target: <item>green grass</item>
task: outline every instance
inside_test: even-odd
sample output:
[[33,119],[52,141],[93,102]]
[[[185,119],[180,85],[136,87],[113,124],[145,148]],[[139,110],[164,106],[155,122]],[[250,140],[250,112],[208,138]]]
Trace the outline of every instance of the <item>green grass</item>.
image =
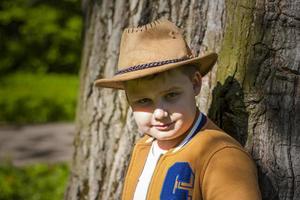
[[64,74],[40,74],[20,73],[16,73],[0,78],[0,123],[17,123],[21,124],[28,123],[41,123],[59,121],[73,121],[75,117],[76,104],[79,81],[77,76]]
[[50,165],[44,164],[36,164],[28,166],[22,167],[15,167],[8,163],[0,165],[0,200],[59,200],[63,199],[65,189],[66,189],[69,170],[68,165],[63,163],[59,164],[54,164]]

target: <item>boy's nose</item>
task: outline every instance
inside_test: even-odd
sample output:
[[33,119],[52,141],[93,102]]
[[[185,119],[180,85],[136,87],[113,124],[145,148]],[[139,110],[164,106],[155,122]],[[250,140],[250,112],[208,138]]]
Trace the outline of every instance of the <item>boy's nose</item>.
[[168,116],[168,112],[165,110],[160,108],[156,108],[158,109],[155,109],[153,114],[154,114],[155,119],[158,120],[165,118]]

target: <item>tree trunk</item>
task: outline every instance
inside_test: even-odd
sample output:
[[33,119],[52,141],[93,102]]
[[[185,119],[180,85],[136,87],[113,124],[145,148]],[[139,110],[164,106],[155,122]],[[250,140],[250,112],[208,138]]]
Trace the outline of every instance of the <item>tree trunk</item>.
[[244,1],[237,0],[235,1],[226,1],[226,22],[224,40],[221,48],[217,76],[218,84],[214,90],[213,103],[210,110],[210,116],[224,129],[230,133],[242,143],[250,151],[258,166],[260,184],[264,200],[283,199],[293,200],[300,199],[300,81],[300,1]]
[[98,199],[120,199],[125,174],[133,144],[140,137],[137,133],[131,111],[128,107],[123,91],[93,88],[93,82],[98,78],[112,76],[116,69],[120,39],[124,27],[142,25],[160,17],[165,17],[174,22],[184,30],[184,34],[194,53],[216,51],[220,55],[218,63],[211,72],[204,78],[201,94],[197,100],[201,110],[206,113],[227,132],[240,141],[253,156],[258,166],[260,185],[264,199],[282,199],[295,200],[300,198],[300,140],[299,136],[300,128],[300,87],[299,77],[300,43],[300,0],[281,1],[277,0],[268,1],[258,0],[254,1],[248,0],[202,0],[152,1],[148,0],[114,1],[107,0],[99,1],[92,1],[84,0],[83,5],[85,16],[84,42],[80,78],[81,84],[76,123],[77,133],[74,142],[74,152],[72,170],[65,198],[70,200],[87,199],[91,200]]

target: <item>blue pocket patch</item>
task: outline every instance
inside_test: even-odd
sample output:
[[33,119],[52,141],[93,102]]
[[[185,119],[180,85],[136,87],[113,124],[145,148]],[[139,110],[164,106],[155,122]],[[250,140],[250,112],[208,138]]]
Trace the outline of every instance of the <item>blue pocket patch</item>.
[[170,168],[169,169],[165,178],[163,185],[162,191],[160,195],[160,199],[163,200],[191,200],[192,198],[193,189],[194,185],[194,174],[188,162],[177,162]]

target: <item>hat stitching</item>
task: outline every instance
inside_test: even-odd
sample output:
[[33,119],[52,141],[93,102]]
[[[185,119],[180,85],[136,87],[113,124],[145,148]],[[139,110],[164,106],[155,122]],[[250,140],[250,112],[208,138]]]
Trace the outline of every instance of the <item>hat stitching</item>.
[[115,75],[118,75],[134,71],[150,68],[159,66],[167,64],[174,63],[186,60],[191,58],[191,56],[187,56],[182,58],[176,59],[167,60],[161,61],[148,63],[136,65],[129,67],[125,69],[120,70],[115,73]]
[[154,21],[144,25],[136,27],[137,28],[127,28],[127,33],[133,33],[141,31],[142,32],[148,30],[146,29],[150,29],[158,25],[163,19],[158,19]]

